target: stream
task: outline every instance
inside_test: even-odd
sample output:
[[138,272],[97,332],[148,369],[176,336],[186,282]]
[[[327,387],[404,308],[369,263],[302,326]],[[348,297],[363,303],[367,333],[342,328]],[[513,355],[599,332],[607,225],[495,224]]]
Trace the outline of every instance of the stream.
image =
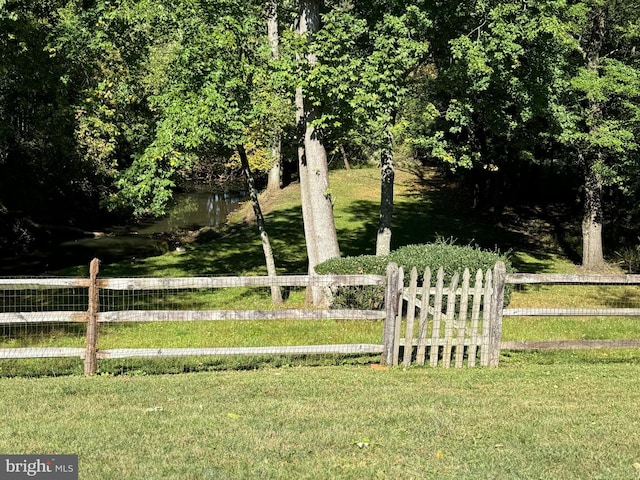
[[162,254],[182,247],[173,234],[188,230],[197,230],[203,227],[217,227],[226,224],[228,216],[237,209],[247,196],[244,192],[236,191],[214,192],[210,190],[199,189],[191,192],[174,195],[174,202],[166,216],[146,222],[110,226],[102,231],[84,235],[74,235],[75,238],[67,238],[19,259],[2,259],[0,266],[0,275],[23,275],[46,274],[53,271],[76,265],[87,264],[96,257],[107,263],[138,259]]

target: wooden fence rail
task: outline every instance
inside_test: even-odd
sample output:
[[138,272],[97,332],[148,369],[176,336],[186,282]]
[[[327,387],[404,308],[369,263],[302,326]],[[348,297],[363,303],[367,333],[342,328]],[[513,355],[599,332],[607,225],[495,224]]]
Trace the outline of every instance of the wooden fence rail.
[[[18,312],[8,311],[0,313],[0,324],[86,323],[86,349],[56,347],[40,348],[0,348],[0,358],[82,357],[86,374],[96,373],[99,359],[115,358],[211,355],[343,353],[380,353],[382,364],[408,366],[412,363],[438,365],[461,367],[465,358],[468,366],[476,366],[476,353],[480,353],[480,365],[494,365],[496,361],[491,352],[492,339],[490,299],[494,290],[491,271],[476,273],[474,286],[470,284],[470,273],[466,271],[460,288],[457,275],[449,286],[445,288],[442,268],[434,276],[435,284],[431,285],[431,272],[425,272],[422,283],[418,286],[418,275],[414,268],[408,288],[403,285],[404,271],[391,263],[385,275],[306,275],[238,277],[138,278],[99,278],[99,260],[91,261],[89,278],[31,279],[0,279],[0,291],[31,289],[79,288],[85,290],[87,311],[40,311]],[[138,348],[102,350],[98,349],[100,324],[139,322],[162,322],[284,320],[333,320],[383,320],[381,344],[354,344],[213,348]],[[272,287],[322,287],[328,290],[337,287],[362,287],[379,286],[385,289],[384,310],[348,309],[205,310],[172,310],[112,308],[100,305],[101,291],[133,292],[143,290],[166,291],[238,287]]]
[[[640,340],[540,341],[502,342],[502,320],[504,316],[625,315],[640,316],[640,308],[573,309],[529,309],[504,307],[505,286],[512,284],[593,284],[640,285],[640,275],[600,276],[506,274],[504,263],[498,262],[492,270],[457,273],[446,284],[442,267],[434,272],[427,268],[420,276],[415,268],[410,271],[408,286],[404,282],[404,270],[393,263],[388,265],[386,275],[301,275],[241,277],[131,278],[99,278],[99,260],[91,261],[89,278],[0,279],[0,292],[11,292],[11,296],[22,290],[61,289],[79,289],[84,290],[86,311],[0,311],[0,324],[11,325],[46,323],[86,324],[86,348],[0,348],[0,358],[81,357],[84,361],[84,372],[89,375],[97,372],[98,360],[110,358],[186,356],[279,354],[381,354],[381,363],[392,366],[426,365],[448,367],[497,366],[501,349],[590,348],[640,347]],[[309,320],[340,320],[382,320],[381,343],[248,347],[98,349],[101,323],[155,322]],[[328,290],[338,287],[384,287],[384,310],[354,309],[197,310],[128,309],[123,306],[100,305],[101,292],[167,291],[239,287],[321,287]]]
[[0,290],[83,288],[87,290],[88,308],[86,312],[70,311],[0,312],[0,324],[14,324],[64,322],[86,324],[86,349],[70,348],[0,348],[0,358],[82,357],[84,361],[84,370],[87,375],[97,372],[98,359],[115,358],[215,355],[270,354],[297,354],[382,353],[382,344],[316,345],[231,348],[167,348],[98,350],[99,325],[114,322],[213,321],[226,320],[326,320],[331,319],[354,320],[384,320],[385,311],[360,309],[285,309],[263,310],[129,310],[101,311],[99,291],[175,290],[208,288],[253,287],[316,287],[383,286],[387,284],[387,277],[378,275],[292,275],[288,276],[156,278],[120,278],[98,279],[99,261],[95,259],[91,262],[89,279],[78,278],[44,279],[0,279]]
[[[514,285],[640,285],[640,275],[634,274],[621,275],[575,274],[541,274],[513,273],[504,275],[504,283]],[[501,350],[516,350],[573,349],[636,348],[640,347],[640,339],[593,339],[589,340],[582,340],[502,341],[500,346]],[[566,317],[602,317],[606,316],[623,317],[640,317],[640,308],[562,308],[539,307],[535,308],[505,308],[501,311],[504,317]]]

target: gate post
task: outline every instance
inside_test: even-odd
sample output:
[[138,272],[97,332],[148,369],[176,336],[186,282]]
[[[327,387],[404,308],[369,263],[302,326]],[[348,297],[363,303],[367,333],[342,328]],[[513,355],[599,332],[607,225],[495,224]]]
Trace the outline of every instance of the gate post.
[[87,318],[86,341],[86,349],[84,359],[84,375],[91,375],[95,374],[97,370],[97,348],[98,326],[99,296],[99,291],[97,283],[97,278],[99,271],[99,265],[100,261],[95,257],[90,264],[90,274],[88,292],[88,305]]
[[504,262],[498,261],[494,267],[493,284],[493,289],[490,330],[489,349],[489,357],[488,366],[497,368],[499,360],[501,342],[502,322],[503,316],[506,270]]
[[399,272],[398,265],[394,263],[388,263],[386,271],[385,306],[386,313],[383,330],[383,350],[381,360],[381,364],[390,366],[393,365],[393,359],[395,343],[395,328],[397,315],[398,297],[398,278]]

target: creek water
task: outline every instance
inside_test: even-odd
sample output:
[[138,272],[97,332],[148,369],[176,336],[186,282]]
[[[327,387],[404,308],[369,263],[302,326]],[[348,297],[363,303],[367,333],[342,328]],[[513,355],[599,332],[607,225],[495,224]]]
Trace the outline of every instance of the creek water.
[[108,263],[127,260],[136,261],[142,258],[162,254],[181,247],[176,234],[181,231],[198,229],[204,227],[219,227],[225,225],[229,215],[248,197],[243,191],[229,191],[217,192],[209,190],[199,189],[188,193],[176,194],[167,215],[161,218],[133,224],[112,226],[92,235],[87,235],[80,238],[67,238],[22,258],[9,262],[3,260],[3,268],[0,268],[0,274],[19,275],[43,274],[71,266],[88,264],[95,256]]

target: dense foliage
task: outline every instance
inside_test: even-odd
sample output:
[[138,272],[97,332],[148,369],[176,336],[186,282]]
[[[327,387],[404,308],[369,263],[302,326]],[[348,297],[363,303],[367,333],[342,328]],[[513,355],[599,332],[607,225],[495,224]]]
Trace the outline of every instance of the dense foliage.
[[[581,206],[584,264],[595,267],[602,260],[602,236],[612,248],[637,243],[639,212],[633,201],[639,189],[640,81],[640,9],[635,1],[493,0],[474,2],[352,0],[303,3],[320,8],[321,25],[309,35],[298,35],[293,27],[301,2],[259,2],[252,0],[97,0],[77,2],[62,0],[0,0],[0,246],[27,245],[40,223],[84,226],[112,211],[141,215],[163,213],[175,190],[191,177],[208,170],[211,176],[238,169],[237,150],[242,144],[255,171],[265,173],[276,160],[271,155],[274,138],[283,139],[282,151],[291,157],[300,145],[301,133],[295,130],[294,98],[296,89],[304,91],[306,106],[314,107],[313,119],[307,119],[332,154],[353,161],[379,161],[383,166],[384,224],[391,229],[392,163],[423,162],[447,169],[470,193],[472,205],[500,214],[508,204],[548,203],[553,198]],[[267,33],[268,4],[277,6],[279,53],[275,57]]]
[[[430,244],[418,244],[401,247],[386,256],[380,256],[368,255],[331,259],[317,266],[316,272],[322,274],[368,274],[385,275],[387,264],[393,262],[404,269],[404,283],[408,284],[411,270],[416,267],[420,283],[426,268],[430,269],[432,276],[432,283],[439,268],[443,269],[445,284],[448,284],[455,273],[461,274],[468,268],[472,276],[479,270],[492,269],[497,261],[504,261],[507,272],[514,272],[508,255],[495,251],[490,251],[472,246],[460,246],[447,241],[440,241]],[[382,287],[345,287],[334,290],[333,306],[337,308],[356,305],[360,308],[381,308],[384,295]]]

